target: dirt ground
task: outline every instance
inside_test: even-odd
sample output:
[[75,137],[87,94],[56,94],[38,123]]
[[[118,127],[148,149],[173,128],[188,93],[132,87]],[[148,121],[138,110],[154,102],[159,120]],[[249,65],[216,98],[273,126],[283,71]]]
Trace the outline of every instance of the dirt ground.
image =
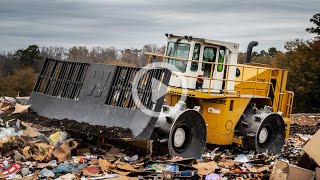
[[13,114],[11,118],[19,119],[23,121],[26,121],[32,123],[39,124],[50,127],[57,127],[63,130],[65,130],[80,133],[84,133],[85,131],[85,134],[95,136],[99,136],[103,134],[104,136],[110,138],[108,139],[127,138],[132,138],[133,136],[132,132],[131,130],[127,128],[113,127],[107,127],[95,125],[89,125],[88,123],[78,122],[74,120],[63,119],[63,120],[52,119],[40,116],[34,113],[28,112],[30,113],[20,114]]
[[310,134],[312,135],[316,133],[320,127],[320,113],[309,114],[307,113],[300,113],[298,114],[294,114],[292,115],[290,131],[290,135],[294,135],[298,133],[303,134]]

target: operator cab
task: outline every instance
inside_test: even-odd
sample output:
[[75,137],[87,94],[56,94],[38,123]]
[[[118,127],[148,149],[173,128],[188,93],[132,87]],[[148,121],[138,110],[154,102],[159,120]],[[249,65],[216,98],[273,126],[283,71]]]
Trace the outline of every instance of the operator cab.
[[[209,91],[215,93],[220,93],[224,91],[234,91],[234,81],[236,73],[236,67],[231,65],[236,65],[239,48],[239,44],[219,41],[199,38],[194,38],[191,36],[178,36],[170,34],[166,34],[168,40],[167,47],[164,55],[176,58],[184,59],[186,60],[182,60],[166,58],[166,62],[176,67],[178,72],[174,72],[170,80],[169,85],[175,87],[182,87],[182,82],[179,76],[186,78],[186,85],[181,88],[195,89],[199,89],[205,92]],[[210,63],[218,63],[220,64],[208,64]],[[228,79],[227,84],[224,79]],[[191,59],[193,61],[186,61]],[[208,61],[209,63],[203,63]]]

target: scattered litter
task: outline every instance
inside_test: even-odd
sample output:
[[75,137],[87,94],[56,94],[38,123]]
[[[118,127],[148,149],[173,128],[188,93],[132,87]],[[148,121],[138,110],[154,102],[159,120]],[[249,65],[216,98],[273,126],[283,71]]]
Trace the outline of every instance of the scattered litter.
[[205,180],[220,180],[222,176],[222,175],[214,173],[210,173],[212,174],[206,175]]
[[320,156],[319,152],[320,146],[320,129],[318,132],[313,135],[311,139],[307,142],[303,148],[303,150],[307,153],[309,157],[313,159],[319,166],[320,164]]
[[178,173],[179,169],[179,166],[175,164],[170,164],[154,163],[156,164],[151,164],[146,166],[146,170],[150,170],[152,169],[156,171],[156,173],[163,173],[161,172],[166,171],[174,173]]
[[52,171],[46,168],[44,168],[38,173],[38,177],[41,178],[48,178],[56,176],[55,175]]
[[126,156],[125,158],[124,156],[124,160],[128,162],[134,162],[138,160],[138,155],[135,155],[131,157]]
[[21,167],[19,164],[11,162],[7,160],[1,160],[0,169],[0,171],[4,174],[2,175],[9,176],[13,175],[19,171],[20,171]]
[[1,127],[0,130],[0,139],[11,136],[18,136],[19,134],[20,133],[16,132],[14,128],[8,127],[10,128],[5,128]]
[[237,162],[244,163],[249,162],[249,161],[248,157],[244,154],[242,154],[238,155],[237,157],[235,157],[234,161]]
[[59,164],[57,167],[52,169],[52,172],[60,174],[76,172],[81,172],[81,170],[85,168],[86,166],[87,168],[87,164],[83,163],[79,164],[81,163],[73,163],[66,162]]
[[76,176],[74,174],[68,173],[66,174],[61,176],[56,179],[57,180],[65,180],[76,179]]
[[31,105],[23,105],[16,103],[14,112],[13,113],[13,114],[22,113],[27,113],[29,108]]
[[65,140],[67,140],[68,135],[67,132],[61,131],[57,131],[57,132],[51,135],[50,135],[48,139],[51,144],[52,145],[56,148],[60,146]]
[[[300,133],[292,134],[286,141],[281,154],[275,156],[264,153],[258,154],[240,149],[236,147],[223,147],[212,149],[208,148],[203,154],[201,159],[164,156],[151,157],[150,154],[144,154],[139,151],[115,144],[111,144],[107,141],[98,141],[92,136],[82,137],[64,128],[60,129],[42,126],[38,124],[31,124],[39,116],[31,115],[33,121],[19,117],[29,117],[28,108],[26,104],[26,98],[0,98],[0,179],[55,179],[59,180],[76,179],[86,180],[119,179],[130,179],[134,177],[139,177],[133,179],[155,179],[159,178],[166,179],[224,179],[274,179],[274,177],[285,179],[293,179],[299,177],[313,178],[315,174],[320,174],[319,169],[315,168],[320,162],[320,158],[317,151],[320,147],[320,132],[313,135],[307,134],[310,128],[313,132],[317,127],[306,127],[295,124],[292,130]],[[305,164],[310,166],[304,168],[302,162],[306,156],[309,161]],[[304,117],[316,119],[318,123],[318,115],[312,115]],[[15,113],[25,113],[23,114],[11,114],[15,107]],[[314,165],[313,170],[310,164]],[[62,123],[58,120],[57,124]]]
[[70,141],[65,141],[61,146],[53,151],[53,155],[58,158],[59,163],[60,162],[63,162],[70,158],[71,154],[71,150],[77,147],[77,143],[74,141],[68,142]]

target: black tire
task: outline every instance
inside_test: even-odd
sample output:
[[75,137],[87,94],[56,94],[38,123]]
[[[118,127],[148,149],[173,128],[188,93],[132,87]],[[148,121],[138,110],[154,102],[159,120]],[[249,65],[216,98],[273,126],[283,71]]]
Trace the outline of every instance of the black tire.
[[258,109],[251,107],[247,108],[244,113],[244,116],[241,118],[236,126],[237,135],[243,137],[243,142],[242,146],[244,149],[257,151],[255,152],[260,153],[267,152],[270,154],[280,154],[285,141],[285,125],[283,119],[279,114],[271,112],[271,108],[266,106],[266,107],[262,109]]
[[[181,113],[175,121],[171,127],[168,142],[168,146],[169,154],[173,156],[178,156],[182,157],[187,158],[191,157],[200,158],[204,150],[206,143],[206,125],[202,116],[198,111],[192,110],[186,110]],[[177,133],[177,130],[184,132],[185,137],[183,143],[177,145],[175,139],[175,133]]]

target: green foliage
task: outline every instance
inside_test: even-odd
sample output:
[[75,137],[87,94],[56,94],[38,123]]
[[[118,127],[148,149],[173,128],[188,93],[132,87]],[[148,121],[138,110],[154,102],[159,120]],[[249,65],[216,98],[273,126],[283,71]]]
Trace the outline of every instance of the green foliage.
[[286,43],[285,47],[287,51],[284,57],[278,57],[278,65],[281,67],[289,70],[287,88],[295,92],[294,107],[295,112],[314,112],[320,110],[320,46],[320,40],[309,41],[295,40]]
[[320,13],[316,14],[310,19],[310,23],[311,22],[317,26],[315,27],[307,28],[306,31],[312,33],[313,33],[317,35],[316,38],[319,39],[320,39]]
[[[275,65],[276,57],[277,55],[282,54],[283,54],[282,52],[277,50],[275,47],[272,47],[267,50],[269,51],[261,50],[260,53],[254,51],[253,53],[252,51],[252,58],[251,62],[253,63],[266,64],[271,65]],[[238,56],[238,61],[240,64],[244,64],[245,62],[246,54],[242,53],[239,53]]]
[[277,50],[275,47],[272,47],[268,49],[268,55],[273,57],[274,56],[275,56],[278,51]]
[[8,96],[12,96],[14,97],[18,95],[23,96],[29,96],[31,93],[34,86],[35,80],[36,82],[37,75],[34,70],[34,69],[30,67],[25,67],[27,68],[22,68],[14,71],[14,74],[7,76],[0,77],[0,85],[1,83],[0,90],[0,94],[2,94]]
[[25,49],[21,49],[15,52],[14,56],[15,60],[19,63],[20,66],[28,66],[32,67],[41,59],[39,47],[36,45],[30,45],[29,47]]

